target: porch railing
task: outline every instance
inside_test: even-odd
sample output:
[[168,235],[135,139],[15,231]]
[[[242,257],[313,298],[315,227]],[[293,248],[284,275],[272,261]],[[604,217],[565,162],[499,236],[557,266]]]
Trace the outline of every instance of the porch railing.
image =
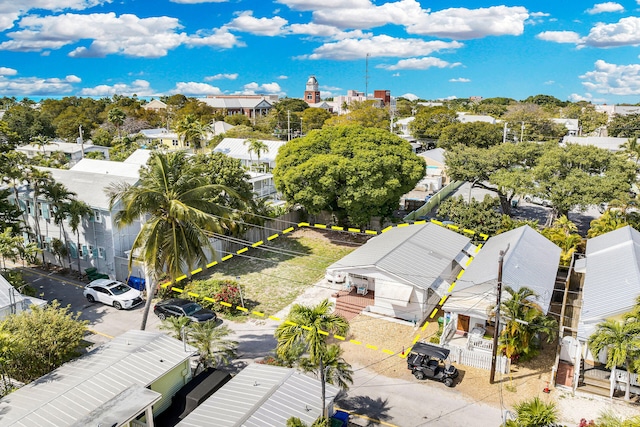
[[[444,346],[450,349],[449,360],[453,363],[457,363],[482,369],[491,370],[492,354],[482,351],[475,351],[451,345]],[[496,371],[507,375],[510,371],[510,359],[504,356],[498,356],[496,359]]]
[[481,350],[485,351],[492,352],[493,348],[493,342],[490,340],[486,340],[482,338],[473,338],[469,337],[467,345],[467,349],[472,350]]

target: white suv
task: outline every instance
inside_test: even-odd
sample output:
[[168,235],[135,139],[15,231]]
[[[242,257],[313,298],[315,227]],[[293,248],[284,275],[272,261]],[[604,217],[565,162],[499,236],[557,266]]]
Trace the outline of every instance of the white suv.
[[131,308],[143,302],[140,292],[123,283],[107,279],[97,279],[88,284],[83,291],[84,295],[90,303],[97,302],[112,306],[118,310]]

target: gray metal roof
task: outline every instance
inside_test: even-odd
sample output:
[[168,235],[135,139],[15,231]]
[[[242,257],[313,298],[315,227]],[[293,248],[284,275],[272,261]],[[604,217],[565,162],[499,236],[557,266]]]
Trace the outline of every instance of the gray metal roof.
[[[39,168],[41,169],[50,172],[55,181],[64,184],[67,189],[77,194],[77,198],[83,201],[93,208],[109,210],[109,199],[105,191],[108,186],[114,182],[124,182],[133,185],[137,183],[139,179],[137,177],[121,176],[109,173],[92,172],[69,170],[50,168]],[[135,166],[129,165],[130,169]]]
[[214,108],[223,109],[242,109],[265,108],[271,108],[272,104],[264,98],[246,98],[240,97],[236,98],[218,97],[208,97],[204,98],[198,98],[198,100]]
[[[254,153],[249,154],[249,146],[245,144],[246,139],[242,138],[224,138],[216,147],[213,151],[223,153],[230,157],[245,160],[257,160],[257,155]],[[286,141],[266,140],[258,140],[265,144],[268,148],[268,150],[261,153],[260,158],[261,162],[275,162],[276,157],[280,148],[286,143]]]
[[587,338],[593,332],[595,325],[605,319],[631,310],[637,298],[640,294],[640,232],[627,226],[588,240],[586,251],[586,270],[583,287],[583,305],[581,311],[579,329],[579,338]]
[[445,150],[441,148],[433,148],[435,149],[427,150],[418,154],[420,156],[427,158],[444,165],[445,163],[445,157],[444,159]]
[[132,386],[138,385],[146,387],[182,363],[195,353],[194,349],[188,345],[186,353],[183,343],[159,332],[139,331],[134,330],[127,332],[100,346],[78,359],[65,364],[52,372],[0,399],[0,426],[57,427],[73,425]]
[[427,223],[394,228],[371,239],[364,245],[327,268],[332,271],[345,271],[359,269],[376,269],[391,274],[409,284],[425,289],[430,288],[443,273],[451,267],[452,263],[471,240],[467,237],[432,223]]
[[[207,427],[211,426],[222,427],[282,427],[286,425],[286,420],[291,417],[297,417],[310,426],[321,414],[320,402],[321,394],[321,382],[293,369],[260,364],[250,364],[179,423],[177,427]],[[326,402],[331,404],[339,391],[337,387],[326,384]]]
[[85,172],[119,176],[134,178],[139,178],[139,172],[140,166],[135,164],[105,160],[83,158],[68,170],[79,172]]
[[[560,259],[561,249],[528,225],[491,237],[481,249],[470,264],[462,277],[458,280],[452,293],[451,302],[455,301],[455,293],[468,297],[483,285],[497,283],[499,252],[510,246],[504,257],[503,268],[503,286],[509,286],[517,290],[522,287],[528,287],[538,294],[537,302],[546,313],[550,304]],[[495,303],[495,291],[488,296],[487,303]]]

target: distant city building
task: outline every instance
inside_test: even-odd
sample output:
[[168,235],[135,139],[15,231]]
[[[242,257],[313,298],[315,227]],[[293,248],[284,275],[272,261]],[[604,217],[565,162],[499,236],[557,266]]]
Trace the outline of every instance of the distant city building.
[[304,99],[309,105],[321,103],[321,98],[319,89],[319,85],[317,79],[312,75],[307,79],[306,86],[304,95]]
[[273,103],[278,101],[278,95],[220,95],[218,96],[209,96],[205,98],[198,98],[198,100],[210,106],[215,110],[223,113],[228,116],[241,114],[246,116],[254,122],[255,118],[267,115],[273,107]]
[[608,114],[610,121],[614,115],[619,115],[624,116],[632,114],[640,114],[640,106],[636,105],[635,106],[621,105],[610,105],[605,104],[601,105],[595,105],[595,110],[598,112],[604,112]]
[[375,101],[375,105],[381,108],[387,107],[395,111],[396,102],[395,98],[392,97],[389,90],[374,90],[374,96],[368,96],[363,92],[355,90],[348,90],[346,96],[340,96],[334,97],[334,100],[329,103],[333,106],[333,110],[339,114],[346,114],[348,111],[348,106],[355,102]]

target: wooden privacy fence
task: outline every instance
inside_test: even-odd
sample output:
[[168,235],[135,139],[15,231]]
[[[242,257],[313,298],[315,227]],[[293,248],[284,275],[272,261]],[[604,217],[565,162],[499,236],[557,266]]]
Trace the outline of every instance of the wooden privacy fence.
[[[491,369],[491,354],[483,351],[474,351],[455,346],[444,346],[450,349],[449,360],[453,363],[457,363],[468,366],[489,370]],[[499,372],[503,374],[508,374],[510,371],[510,359],[504,356],[498,356],[496,360],[496,372]]]

